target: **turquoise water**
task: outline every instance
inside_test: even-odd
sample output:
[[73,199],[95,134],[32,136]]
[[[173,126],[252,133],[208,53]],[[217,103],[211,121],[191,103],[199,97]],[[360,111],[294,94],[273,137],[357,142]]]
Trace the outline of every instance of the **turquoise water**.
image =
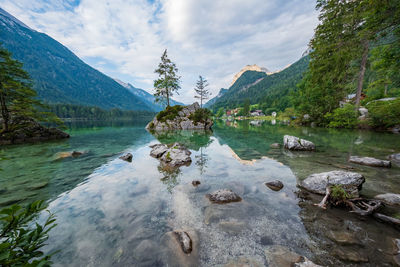
[[[301,194],[296,185],[298,181],[313,173],[350,167],[366,176],[366,182],[361,193],[367,198],[385,192],[400,193],[400,169],[397,165],[390,169],[373,168],[346,163],[349,155],[372,156],[380,159],[400,150],[400,137],[394,134],[312,128],[297,128],[279,125],[271,125],[268,121],[256,126],[248,121],[230,122],[217,121],[211,133],[185,131],[153,135],[144,130],[145,121],[132,123],[85,123],[69,125],[70,139],[55,142],[1,147],[0,151],[8,160],[0,162],[0,205],[4,207],[13,203],[25,203],[38,199],[48,200],[50,210],[56,214],[58,226],[51,232],[46,251],[60,250],[53,258],[56,266],[174,266],[167,256],[170,252],[163,242],[164,233],[177,229],[195,230],[200,240],[196,249],[198,253],[198,265],[207,266],[224,265],[242,258],[260,265],[267,265],[270,259],[265,250],[275,245],[281,245],[320,264],[334,266],[348,265],[351,259],[367,261],[351,263],[366,266],[390,266],[393,262],[393,238],[400,238],[399,232],[392,226],[380,223],[371,218],[361,218],[344,210],[336,209],[322,210],[312,205],[322,197]],[[160,142],[171,143],[177,141],[183,143],[191,150],[192,164],[173,170],[163,170],[158,160],[149,156],[149,146]],[[285,134],[295,135],[313,141],[317,146],[317,153],[290,152],[280,149],[270,149],[271,143],[281,143]],[[242,202],[223,205],[210,204],[204,195],[220,188],[232,189],[243,198]],[[345,232],[358,241],[345,244],[335,241],[332,234]],[[272,191],[263,184],[274,179],[282,181],[285,187],[279,192]],[[69,157],[57,159],[61,154],[78,150],[85,153],[77,158]],[[128,151],[133,154],[132,164],[117,158]],[[195,189],[190,183],[194,180],[201,180],[201,185]],[[388,208],[385,212],[396,215],[397,210]]]

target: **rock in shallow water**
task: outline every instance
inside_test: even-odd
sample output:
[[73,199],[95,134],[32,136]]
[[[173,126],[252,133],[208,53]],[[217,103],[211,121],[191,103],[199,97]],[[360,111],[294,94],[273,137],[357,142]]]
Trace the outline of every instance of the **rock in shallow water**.
[[159,158],[162,162],[170,167],[176,167],[188,164],[192,161],[190,156],[191,152],[184,146],[178,143],[174,143],[174,144],[167,145],[163,144],[158,144],[151,146],[152,150],[151,150],[150,154],[152,157]]
[[133,155],[130,153],[128,153],[124,155],[119,157],[119,159],[121,159],[125,161],[132,162]]
[[199,266],[198,247],[198,238],[196,232],[192,230],[177,230],[166,233],[162,238],[161,242],[163,245],[162,259],[164,264],[163,266]]
[[388,193],[384,193],[386,194],[380,194],[374,197],[377,199],[381,200],[385,203],[389,205],[399,205],[400,207],[400,194]]
[[338,185],[342,186],[343,189],[353,197],[358,197],[363,183],[365,182],[365,178],[361,174],[353,172],[341,171],[330,171],[321,173],[313,174],[309,176],[304,180],[300,182],[300,186],[309,191],[315,193],[325,195],[327,186]]
[[264,184],[272,190],[276,191],[280,191],[284,186],[282,182],[278,180],[273,180],[275,181],[268,182]]
[[375,167],[383,167],[390,168],[391,166],[391,162],[386,160],[382,160],[370,157],[364,157],[352,156],[349,158],[349,162],[355,163],[357,164]]
[[280,147],[280,144],[278,143],[274,143],[270,145],[270,148],[277,149],[281,148]]
[[208,194],[206,196],[211,202],[219,204],[223,204],[233,202],[238,202],[242,200],[242,198],[232,191],[227,189],[222,189],[218,190],[213,192],[214,193]]
[[288,248],[280,245],[274,245],[269,247],[265,250],[265,254],[267,258],[269,266],[272,267],[290,267],[294,266],[303,267],[316,267],[321,266],[312,262],[306,258],[292,251]]
[[315,144],[307,140],[301,139],[297,137],[293,136],[285,135],[283,140],[285,148],[290,150],[309,151],[314,151],[315,149]]

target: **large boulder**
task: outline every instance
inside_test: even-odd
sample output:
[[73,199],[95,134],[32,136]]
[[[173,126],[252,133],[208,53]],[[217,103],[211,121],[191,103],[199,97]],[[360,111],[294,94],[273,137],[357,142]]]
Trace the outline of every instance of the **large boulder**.
[[56,128],[45,127],[40,124],[34,120],[30,118],[22,117],[14,117],[10,119],[10,124],[14,130],[6,132],[0,132],[0,145],[13,144],[25,143],[32,142],[37,142],[51,140],[69,138],[69,134],[66,133]]
[[168,116],[168,119],[162,119],[158,120],[156,115],[154,118],[146,127],[147,130],[156,131],[181,130],[209,130],[213,124],[213,121],[209,118],[202,122],[203,121],[196,122],[190,118],[194,115],[196,111],[200,109],[200,105],[196,102],[190,105],[182,107],[180,106],[172,107],[170,108],[171,112],[170,116]]
[[308,151],[314,151],[315,149],[315,144],[307,140],[301,139],[297,137],[293,136],[285,135],[284,138],[284,147],[287,149],[291,150]]
[[350,162],[362,165],[370,166],[375,167],[383,167],[390,168],[391,166],[391,162],[386,160],[382,160],[370,157],[366,157],[350,156],[349,161]]
[[363,183],[365,182],[365,178],[361,174],[353,172],[341,171],[330,171],[321,173],[313,174],[309,176],[304,180],[300,184],[300,186],[309,191],[315,193],[323,195],[326,193],[326,189],[328,186],[339,185],[348,193],[353,197],[358,197]]
[[184,146],[178,143],[174,143],[169,145],[161,144],[153,145],[150,154],[152,157],[159,158],[161,162],[165,164],[170,167],[177,167],[188,164],[192,161],[190,156],[191,152]]

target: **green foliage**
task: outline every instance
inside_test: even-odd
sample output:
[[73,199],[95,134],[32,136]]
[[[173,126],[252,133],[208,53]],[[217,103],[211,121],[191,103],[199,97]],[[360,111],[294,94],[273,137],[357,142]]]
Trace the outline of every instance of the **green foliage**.
[[302,78],[304,73],[307,69],[309,61],[309,57],[305,56],[287,68],[277,73],[266,75],[265,73],[253,71],[248,71],[242,74],[242,75],[221,97],[216,100],[214,105],[212,105],[213,109],[218,109],[221,107],[228,109],[238,107],[244,104],[245,99],[250,99],[250,104],[259,104],[258,107],[264,111],[264,113],[269,114],[273,111],[282,111],[286,108],[292,106],[291,93],[297,90],[296,86]]
[[12,119],[16,117],[32,118],[41,122],[54,123],[58,125],[63,125],[62,121],[52,113],[45,110],[49,107],[44,105],[38,100],[36,98],[36,92],[32,87],[30,78],[27,72],[22,69],[22,63],[11,58],[11,54],[5,49],[0,47],[0,105],[1,111],[0,115],[3,120],[2,129],[5,133],[13,128]]
[[[365,0],[353,1],[317,0],[317,8],[320,12],[320,23],[317,27],[313,38],[310,43],[312,52],[310,53],[311,59],[308,73],[299,84],[299,92],[292,97],[296,108],[301,114],[309,114],[315,122],[322,124],[326,123],[325,119],[331,117],[333,112],[339,107],[339,102],[345,98],[348,93],[360,92],[367,87],[367,95],[370,100],[382,97],[387,91],[395,93],[400,69],[400,21],[399,0],[389,1],[382,0],[374,1]],[[372,70],[365,71],[368,66],[368,54],[371,62]],[[367,86],[364,82],[364,73],[366,72]]]
[[0,212],[0,225],[1,229],[0,236],[0,266],[50,266],[51,262],[50,259],[52,255],[46,255],[40,250],[45,244],[48,238],[49,231],[56,226],[55,221],[55,216],[49,212],[49,215],[44,224],[32,223],[37,217],[40,212],[46,209],[46,206],[43,201],[37,201],[24,208],[16,204],[10,207],[2,209]]
[[341,185],[335,185],[331,186],[331,195],[330,195],[332,202],[337,203],[343,202],[344,201],[350,198],[351,196],[345,191]]
[[225,115],[225,111],[223,107],[219,108],[216,114],[216,118],[217,116],[219,118],[224,116]]
[[176,116],[177,118],[179,111],[183,110],[183,106],[177,105],[175,106],[167,106],[165,110],[161,111],[157,114],[157,120],[161,122],[166,122],[167,120],[171,120],[175,119]]
[[98,107],[88,106],[84,106],[68,104],[57,104],[53,105],[49,105],[50,110],[54,113],[59,117],[65,119],[93,120],[131,120],[140,117],[149,117],[154,116],[155,113],[150,111],[135,111],[129,110],[129,111],[117,109],[105,110]]
[[325,119],[328,123],[328,127],[337,128],[356,128],[358,124],[358,111],[356,111],[355,106],[351,104],[345,104],[344,106],[336,109],[331,113],[329,113],[329,112],[325,114]]
[[211,111],[206,108],[198,108],[194,113],[189,116],[189,119],[193,121],[195,124],[200,123],[204,123],[208,120],[206,119],[210,119],[212,115]]
[[389,101],[375,101],[369,102],[366,106],[369,112],[369,123],[372,127],[377,128],[387,128],[392,127],[396,125],[400,125],[400,97],[395,100]]
[[159,75],[159,79],[154,80],[154,87],[155,91],[154,95],[156,98],[156,102],[166,102],[168,108],[170,105],[170,99],[173,95],[173,92],[180,89],[180,76],[177,75],[178,70],[175,64],[168,57],[167,52],[167,48],[163,54],[161,58],[161,62],[159,63],[158,68],[154,71]]
[[244,116],[248,116],[250,111],[250,99],[248,98],[246,98],[244,102],[243,108],[243,112],[242,110]]

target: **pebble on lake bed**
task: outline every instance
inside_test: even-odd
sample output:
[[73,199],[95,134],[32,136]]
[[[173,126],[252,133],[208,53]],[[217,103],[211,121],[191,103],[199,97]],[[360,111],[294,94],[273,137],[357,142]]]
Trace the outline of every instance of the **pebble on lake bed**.
[[192,185],[195,186],[197,186],[201,184],[201,182],[197,180],[193,180],[195,181],[192,181]]
[[275,191],[280,191],[284,186],[282,182],[278,180],[273,180],[275,181],[267,182],[264,184],[272,190]]

